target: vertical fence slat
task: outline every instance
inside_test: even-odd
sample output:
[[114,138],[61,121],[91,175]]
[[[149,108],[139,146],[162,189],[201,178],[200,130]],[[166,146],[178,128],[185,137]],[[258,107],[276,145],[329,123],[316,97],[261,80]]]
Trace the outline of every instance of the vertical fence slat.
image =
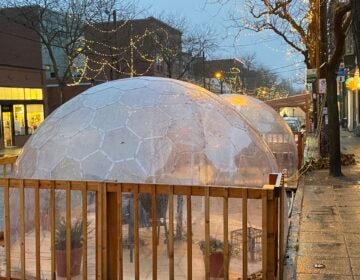
[[173,186],[169,186],[169,237],[167,241],[168,243],[169,266],[169,279],[172,280],[174,279],[174,188]]
[[[152,189],[152,194],[151,192],[152,200],[152,214],[151,212],[152,218],[152,279],[157,279],[157,237],[158,239],[157,232],[157,220],[156,211],[157,207],[156,198],[156,185],[154,185]],[[161,207],[161,205],[158,206]]]
[[87,278],[87,249],[88,244],[87,231],[88,227],[87,214],[87,182],[85,182],[84,187],[84,189],[82,191],[82,216],[83,244],[83,279],[86,280]]
[[66,188],[66,278],[69,280],[71,279],[71,184],[72,183],[68,182]]
[[102,195],[103,189],[103,184],[99,183],[98,186],[96,194],[96,218],[95,222],[96,226],[96,232],[95,236],[96,244],[96,276],[98,280],[102,279],[102,260],[103,262],[102,255],[102,212],[103,208],[102,203],[103,199]]
[[242,191],[242,241],[242,249],[243,260],[242,258],[243,266],[243,279],[247,279],[248,269],[248,238],[247,223],[248,218],[247,211],[248,193],[247,189],[244,188]]
[[191,193],[187,195],[187,275],[187,279],[191,280],[192,278],[192,204]]
[[5,240],[6,260],[6,276],[9,280],[10,279],[11,273],[11,267],[10,238],[10,217],[9,196],[9,182],[10,184],[9,178],[7,181],[6,179],[6,184],[4,187],[4,201],[5,221]]
[[6,168],[6,164],[4,164],[2,168],[3,168],[3,177],[6,178],[7,176]]
[[285,212],[284,214],[285,208],[284,209],[285,205],[284,206],[286,196],[284,182],[284,177],[286,173],[282,175],[280,194],[280,200],[279,204],[280,210],[279,208],[280,213],[279,218],[280,219],[279,224],[279,279],[282,280],[283,278],[283,273],[284,251],[285,242],[284,239],[284,228]]
[[210,277],[209,263],[210,239],[210,206],[209,191],[209,187],[205,187],[205,279],[208,280]]
[[35,189],[35,242],[36,268],[36,278],[40,280],[40,200],[39,181],[37,181]]
[[223,207],[223,224],[224,244],[224,279],[229,279],[229,256],[230,254],[228,240],[228,189],[226,188],[224,188]]
[[51,278],[53,280],[56,278],[55,273],[56,268],[55,265],[56,261],[55,250],[55,230],[56,226],[55,221],[55,186],[54,181],[51,181],[50,198],[50,211],[51,235],[50,239],[51,239]]
[[102,279],[108,279],[108,266],[107,268],[108,261],[107,256],[108,252],[107,241],[108,232],[107,215],[107,208],[108,210],[107,201],[107,191],[108,191],[107,187],[108,187],[107,183],[103,183],[101,187],[102,191],[101,195],[102,207],[101,213],[102,215],[101,222],[99,225],[102,230],[102,265]]
[[267,193],[264,189],[262,195],[262,266],[263,280],[267,280]]
[[137,184],[134,190],[133,200],[134,208],[134,230],[135,256],[135,278],[136,280],[140,279],[139,256],[139,187]]
[[24,184],[24,180],[21,180],[20,189],[20,240],[21,258],[20,262],[21,266],[21,279],[25,279],[25,231],[25,205]]
[[106,196],[106,211],[107,235],[106,239],[108,251],[107,249],[107,273],[109,279],[116,279],[119,271],[118,267],[119,263],[118,258],[118,250],[119,246],[118,242],[119,232],[119,219],[118,198],[117,191],[107,191]]
[[122,242],[123,238],[122,231],[122,185],[120,184],[117,190],[117,195],[118,215],[118,231],[117,235],[118,241],[118,272],[119,276],[118,279],[123,279],[123,251]]

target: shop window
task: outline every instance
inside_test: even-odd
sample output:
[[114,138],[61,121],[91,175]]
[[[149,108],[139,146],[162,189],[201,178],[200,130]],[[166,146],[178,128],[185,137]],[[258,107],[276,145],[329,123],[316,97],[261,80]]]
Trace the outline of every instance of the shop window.
[[13,105],[14,121],[14,129],[15,135],[25,135],[25,118],[24,109],[24,105]]
[[37,105],[33,104],[35,105],[26,105],[27,113],[28,135],[29,134],[33,134],[34,132],[44,119],[43,107],[44,106],[39,104]]
[[43,98],[42,94],[42,90],[40,89],[32,88],[30,89],[25,89],[25,99],[28,100],[42,100]]
[[43,96],[42,89],[38,88],[16,88],[4,87],[0,87],[0,100],[42,100]]

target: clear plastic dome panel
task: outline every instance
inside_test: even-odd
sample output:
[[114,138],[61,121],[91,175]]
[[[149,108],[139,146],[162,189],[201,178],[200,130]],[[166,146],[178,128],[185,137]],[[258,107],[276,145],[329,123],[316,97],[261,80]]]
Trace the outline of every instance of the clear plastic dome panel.
[[48,117],[26,144],[16,166],[14,174],[17,177],[46,179],[91,180],[115,180],[123,182],[179,184],[250,186],[260,187],[267,182],[268,174],[279,170],[273,156],[264,142],[246,121],[220,98],[206,90],[191,84],[175,80],[160,78],[143,77],[139,78],[117,80],[93,87],[64,104]]
[[260,100],[249,96],[236,94],[226,94],[221,96],[223,99],[233,105],[239,113],[243,115],[248,121],[261,135],[273,153],[281,170],[286,169],[290,175],[294,174],[297,170],[297,164],[298,160],[297,153],[297,147],[295,143],[294,136],[287,124],[277,112],[269,106]]

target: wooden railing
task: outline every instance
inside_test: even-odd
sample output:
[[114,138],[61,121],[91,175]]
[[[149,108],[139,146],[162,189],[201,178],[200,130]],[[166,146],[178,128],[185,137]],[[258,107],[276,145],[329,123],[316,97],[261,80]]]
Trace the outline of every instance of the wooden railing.
[[13,170],[14,165],[18,157],[17,155],[12,155],[14,156],[6,156],[0,157],[0,166],[2,166],[2,177],[7,177]]
[[[249,267],[248,254],[248,222],[249,218],[248,205],[256,200],[263,206],[258,210],[262,220],[261,247],[262,279],[281,279],[284,250],[284,182],[282,174],[269,174],[269,184],[259,188],[250,188],[168,185],[116,183],[112,182],[40,180],[16,179],[0,179],[0,190],[3,190],[3,200],[4,218],[4,255],[2,261],[5,267],[0,273],[3,279],[41,279],[44,266],[50,270],[48,279],[55,279],[57,269],[56,252],[59,216],[65,218],[66,232],[66,278],[71,279],[72,275],[71,236],[74,217],[81,218],[83,226],[82,233],[82,279],[89,279],[90,255],[93,250],[95,260],[93,277],[97,279],[122,279],[125,271],[124,247],[134,250],[133,263],[134,267],[133,276],[136,280],[146,278],[140,275],[143,258],[140,254],[141,241],[140,236],[139,203],[129,204],[133,213],[127,228],[132,224],[133,240],[133,248],[129,242],[124,242],[124,202],[124,195],[130,195],[134,202],[141,201],[143,195],[147,195],[151,204],[149,227],[151,234],[151,255],[147,259],[152,268],[149,278],[156,279],[165,279],[159,274],[158,253],[158,230],[157,204],[159,195],[168,195],[168,211],[165,217],[165,222],[168,226],[167,246],[168,278],[173,280],[176,272],[174,254],[178,254],[174,247],[175,235],[178,215],[174,209],[179,197],[183,197],[187,222],[183,227],[186,232],[186,240],[182,241],[186,250],[186,262],[184,262],[187,279],[196,279],[194,272],[194,260],[193,201],[197,197],[203,197],[204,205],[201,211],[201,216],[204,223],[204,271],[205,279],[210,279],[210,231],[211,217],[210,213],[211,199],[216,198],[222,200],[222,228],[224,259],[224,279],[229,279],[230,275],[229,266],[232,246],[229,242],[229,201],[242,204],[242,211],[237,218],[242,228],[242,261],[242,275],[236,276],[247,280]],[[44,192],[48,192],[49,234],[45,235],[49,240],[50,255],[46,264],[40,248],[43,241],[41,210],[45,201],[40,197]],[[25,251],[28,255],[30,250],[34,259],[33,267],[26,266],[28,262]],[[81,195],[81,203],[72,203],[72,195],[76,192]],[[94,221],[89,214],[92,194],[94,199]],[[13,254],[19,257],[18,273],[13,267]],[[59,209],[58,193],[63,193],[64,209]],[[29,245],[28,234],[32,239],[35,246]],[[94,248],[89,245],[94,235]],[[16,208],[12,205],[18,205],[18,214]],[[13,237],[17,231],[17,238]]]

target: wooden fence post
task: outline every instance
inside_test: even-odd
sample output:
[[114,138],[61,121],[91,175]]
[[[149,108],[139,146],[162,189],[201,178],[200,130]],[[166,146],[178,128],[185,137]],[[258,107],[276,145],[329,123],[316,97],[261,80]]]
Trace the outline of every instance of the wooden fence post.
[[276,279],[276,271],[278,260],[277,235],[278,223],[276,196],[276,190],[273,185],[265,185],[263,189],[262,202],[262,232],[263,230],[262,238],[263,266],[263,279],[267,279],[269,280]]
[[107,249],[108,247],[107,254],[107,273],[108,279],[117,279],[118,271],[118,254],[117,249],[119,248],[118,239],[118,217],[119,213],[117,197],[117,192],[106,192],[106,212],[107,234]]

